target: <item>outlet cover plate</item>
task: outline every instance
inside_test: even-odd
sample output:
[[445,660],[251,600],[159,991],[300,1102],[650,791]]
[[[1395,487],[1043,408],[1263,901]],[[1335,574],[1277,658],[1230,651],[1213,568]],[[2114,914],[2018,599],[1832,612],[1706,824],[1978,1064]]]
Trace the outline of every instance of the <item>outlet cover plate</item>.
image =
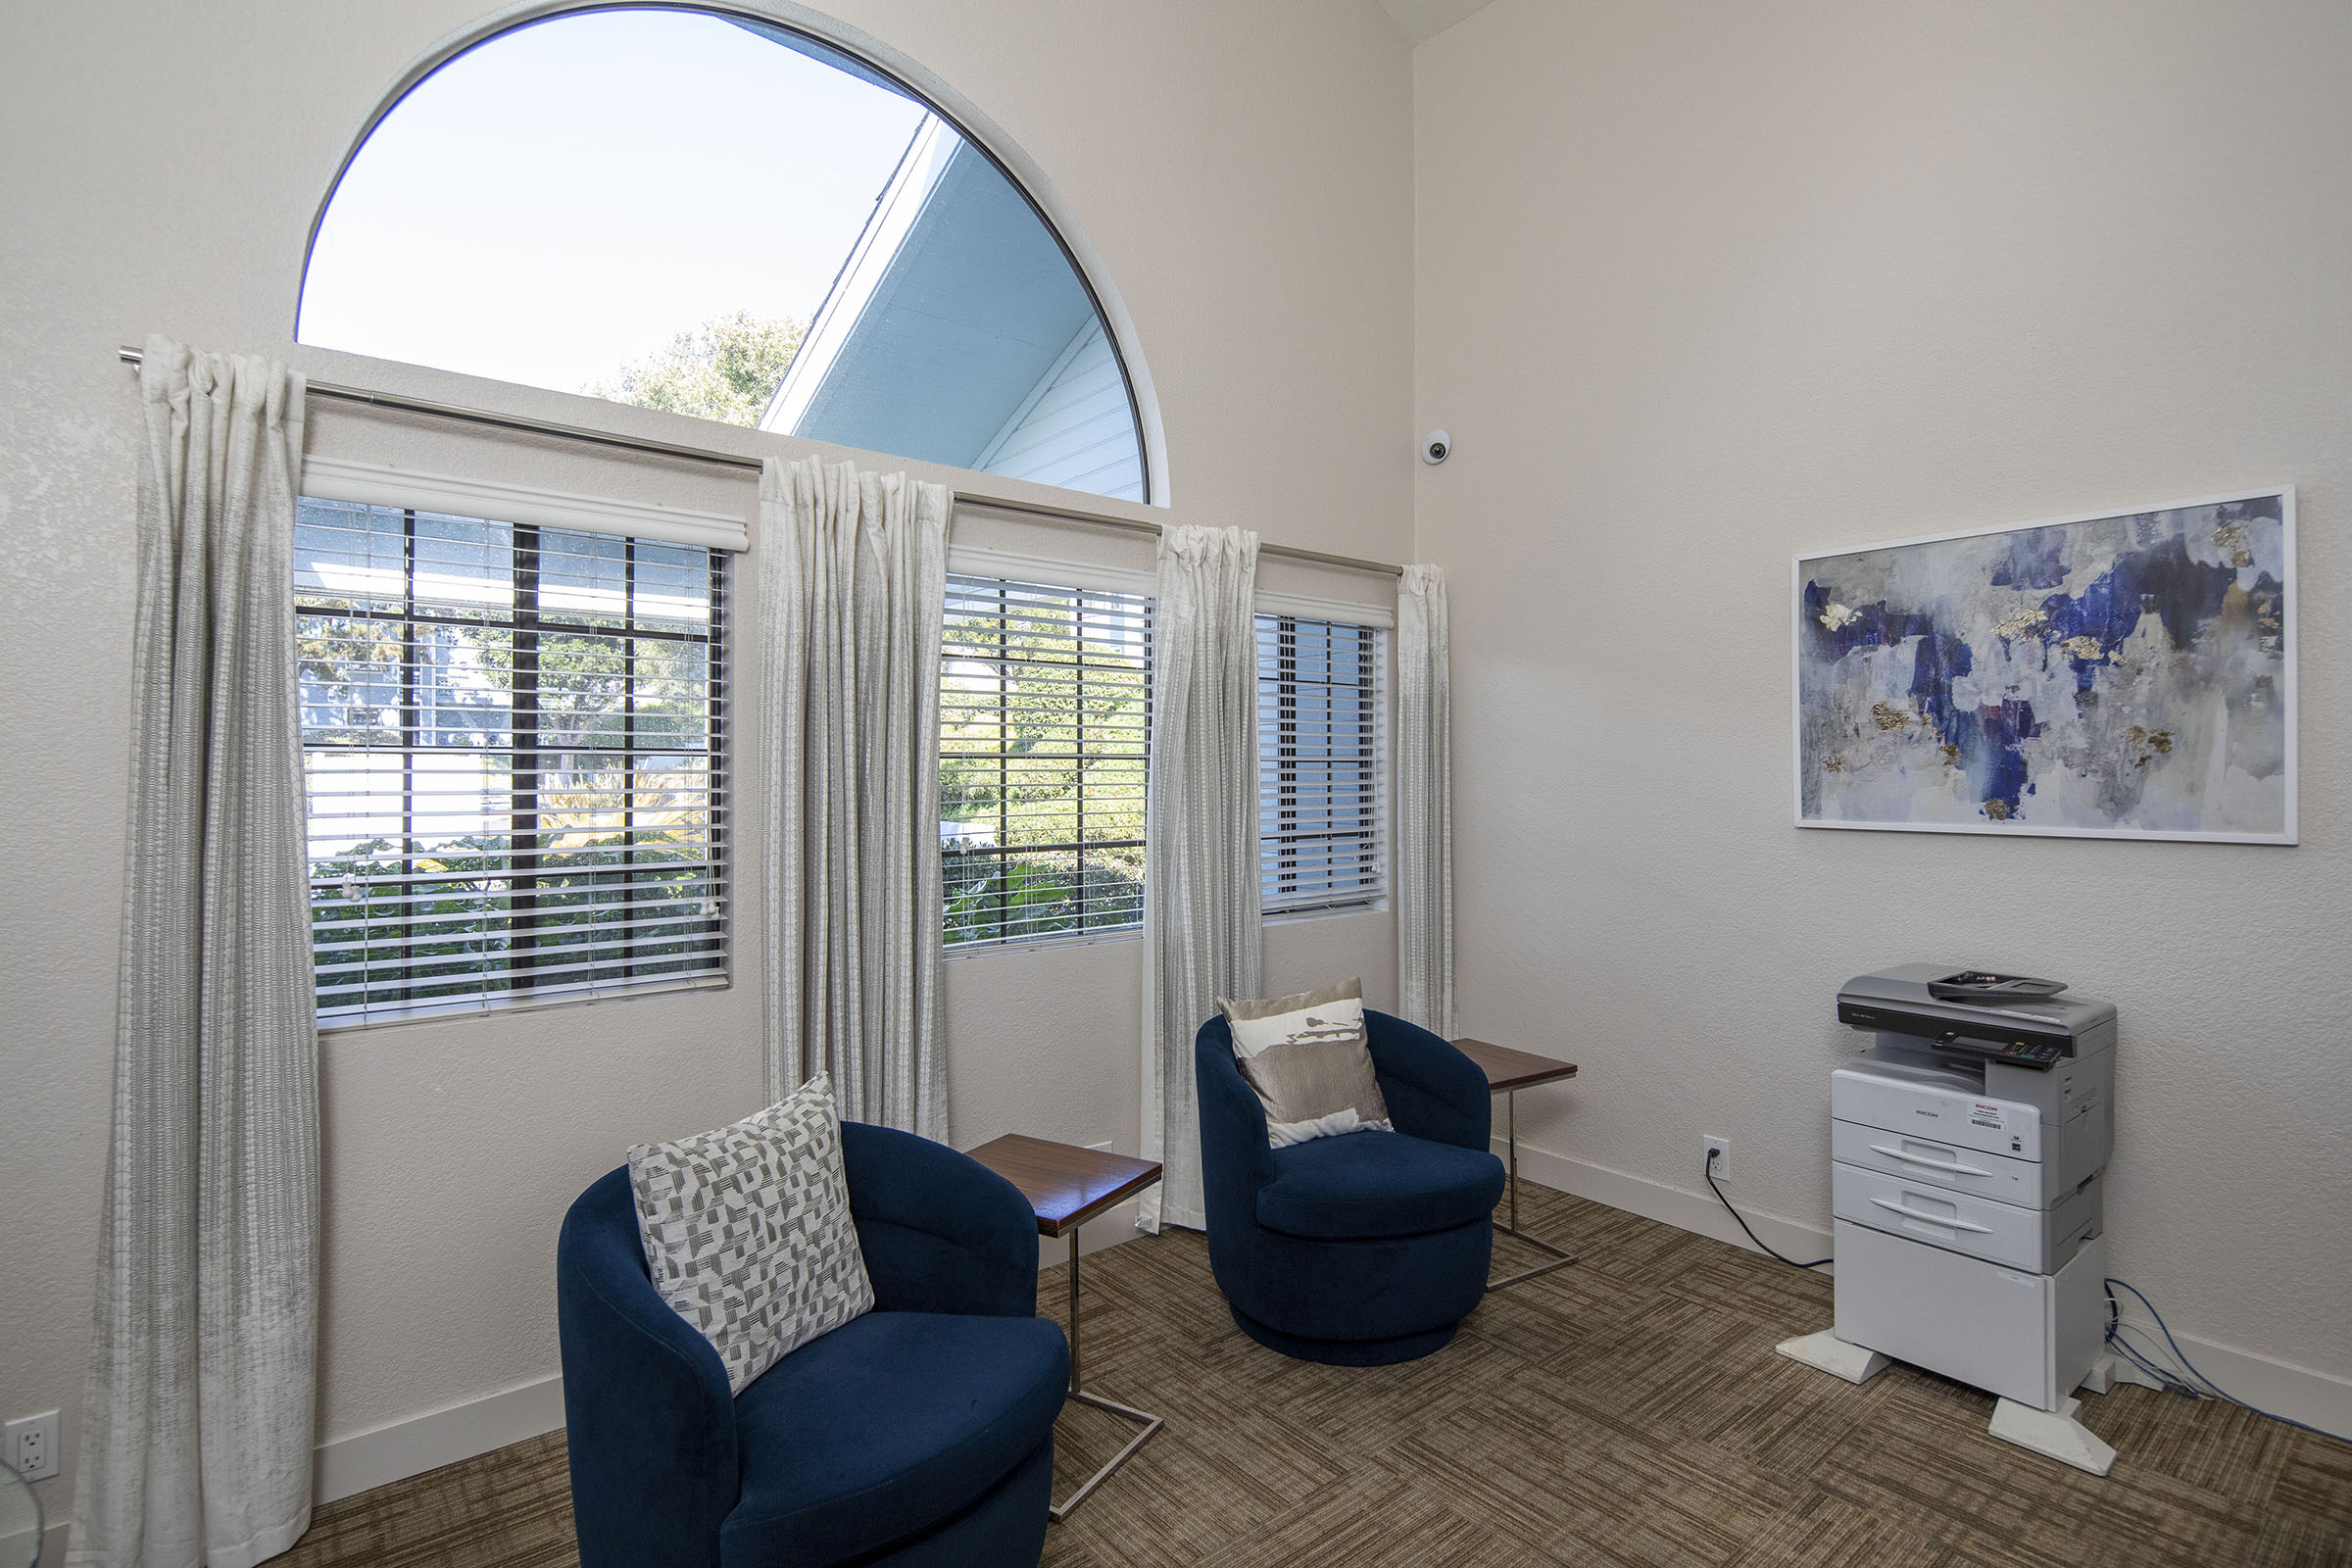
[[[1718,1184],[1731,1181],[1731,1160],[1728,1138],[1706,1134],[1704,1138],[1704,1149],[1706,1152],[1702,1152],[1702,1162],[1710,1152],[1713,1156],[1711,1171]],[[1702,1169],[1709,1168],[1702,1164]]]
[[6,1423],[0,1452],[0,1458],[27,1481],[41,1480],[58,1474],[60,1459],[59,1426],[60,1412],[53,1410]]

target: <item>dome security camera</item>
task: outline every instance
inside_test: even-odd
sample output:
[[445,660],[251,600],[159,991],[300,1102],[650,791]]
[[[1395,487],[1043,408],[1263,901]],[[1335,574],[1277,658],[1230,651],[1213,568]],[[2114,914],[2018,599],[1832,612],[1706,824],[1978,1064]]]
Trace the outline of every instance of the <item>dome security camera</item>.
[[1421,461],[1432,466],[1443,464],[1450,455],[1452,448],[1451,438],[1446,430],[1441,428],[1430,431],[1423,441],[1420,451]]

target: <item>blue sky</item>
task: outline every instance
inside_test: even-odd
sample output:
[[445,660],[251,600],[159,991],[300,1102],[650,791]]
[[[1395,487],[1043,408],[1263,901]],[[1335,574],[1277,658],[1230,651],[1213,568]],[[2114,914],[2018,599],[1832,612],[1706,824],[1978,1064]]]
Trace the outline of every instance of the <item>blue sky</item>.
[[574,16],[503,35],[450,62],[416,87],[376,128],[346,173],[322,224],[307,280],[299,336],[303,342],[572,392],[605,377],[710,317],[734,309],[806,318],[815,310],[923,113],[922,107],[710,16],[625,10]]

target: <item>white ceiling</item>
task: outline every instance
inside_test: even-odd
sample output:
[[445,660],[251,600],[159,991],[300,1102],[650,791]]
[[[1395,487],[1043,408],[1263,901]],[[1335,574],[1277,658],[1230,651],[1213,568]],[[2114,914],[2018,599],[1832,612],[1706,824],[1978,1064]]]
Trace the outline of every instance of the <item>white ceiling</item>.
[[1380,4],[1412,44],[1417,45],[1485,7],[1492,0],[1380,0]]

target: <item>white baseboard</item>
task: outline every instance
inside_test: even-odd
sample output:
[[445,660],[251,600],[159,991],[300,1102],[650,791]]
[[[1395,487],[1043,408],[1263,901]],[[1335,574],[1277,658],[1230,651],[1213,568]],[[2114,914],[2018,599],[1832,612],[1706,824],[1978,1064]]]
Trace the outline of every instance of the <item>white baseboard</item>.
[[[1712,1193],[1689,1191],[1531,1147],[1523,1142],[1519,1148],[1520,1172],[1524,1179],[1753,1251],[1757,1250]],[[1831,1255],[1831,1237],[1826,1231],[1741,1205],[1740,1212],[1765,1244],[1801,1261]],[[1505,1141],[1496,1138],[1493,1149],[1499,1158],[1506,1156]],[[1792,1325],[1792,1332],[1804,1332],[1823,1325]],[[1572,1237],[1562,1245],[1576,1247]]]
[[[316,1451],[315,1499],[323,1504],[561,1428],[564,1421],[560,1374],[479,1398],[387,1424],[319,1446]],[[1130,1200],[1088,1222],[1080,1232],[1082,1257],[1135,1238],[1135,1204]],[[1040,1270],[1067,1261],[1067,1241],[1040,1239]]]
[[[2197,1370],[2238,1401],[2352,1441],[2352,1380],[2273,1358],[2176,1329],[2173,1335]],[[2143,1330],[2129,1341],[2146,1354],[2150,1347],[2163,1348],[2163,1338],[2152,1322],[2128,1308],[2122,1315],[2123,1324]],[[2176,1358],[2168,1352],[2150,1355],[2157,1366],[2169,1366]]]
[[[2178,1329],[2175,1335],[2196,1367],[2234,1397],[2268,1412],[2352,1440],[2352,1380],[2267,1356]],[[1711,1193],[1689,1191],[1520,1144],[1519,1156],[1522,1178],[1747,1250],[1757,1250]],[[1780,1251],[1801,1260],[1832,1255],[1832,1236],[1812,1226],[1742,1206],[1740,1210],[1761,1239]],[[2151,1325],[2127,1310],[2125,1322],[2141,1322],[2150,1332],[2136,1344],[2160,1343]],[[1792,1334],[1828,1326],[1795,1324]],[[1574,1250],[1578,1239],[1569,1236],[1561,1242]],[[1505,1154],[1504,1142],[1494,1141],[1496,1155]]]
[[561,1376],[551,1376],[475,1399],[387,1424],[317,1447],[314,1483],[315,1502],[323,1504],[556,1430],[564,1424]]
[[[561,1377],[550,1377],[321,1445],[317,1450],[316,1500],[322,1504],[555,1430],[564,1425]],[[2237,1397],[2273,1413],[2352,1439],[2352,1381],[2193,1335],[2175,1333],[2201,1370]],[[1715,1198],[1523,1145],[1518,1153],[1523,1177],[1533,1182],[1751,1250],[1755,1249]],[[1823,1229],[1741,1206],[1760,1239],[1791,1257],[1828,1256],[1832,1239]],[[1131,1200],[1089,1222],[1080,1233],[1082,1256],[1135,1239],[1135,1205]],[[1040,1269],[1067,1261],[1067,1241],[1040,1241]],[[42,1561],[63,1560],[65,1524],[51,1525]],[[1790,1324],[1792,1335],[1827,1325]],[[1557,1240],[1574,1250],[1581,1239],[1568,1235]]]

